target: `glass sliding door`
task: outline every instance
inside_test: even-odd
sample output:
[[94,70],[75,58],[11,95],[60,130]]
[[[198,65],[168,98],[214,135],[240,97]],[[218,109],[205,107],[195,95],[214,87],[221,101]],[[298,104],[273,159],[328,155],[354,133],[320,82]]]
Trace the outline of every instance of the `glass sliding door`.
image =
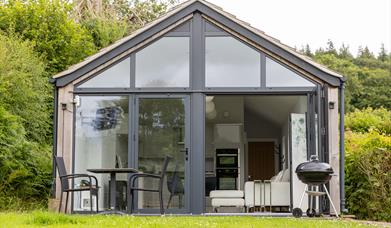
[[[75,144],[74,173],[87,173],[87,169],[96,168],[117,168],[128,167],[128,138],[129,96],[80,96],[80,103],[76,105],[75,122]],[[89,173],[97,177],[99,185],[99,211],[108,208],[109,200],[109,184],[110,180],[109,175]],[[95,208],[95,200],[90,202],[89,192],[78,192],[73,195],[73,206],[74,211],[89,211],[91,202]],[[125,210],[126,204],[126,185],[127,177],[126,174],[117,176],[117,194],[117,204],[120,210]],[[75,187],[82,187],[88,184],[88,180],[79,178],[74,183]]]
[[[184,96],[156,97],[148,97],[139,96],[136,105],[138,107],[137,124],[137,134],[136,159],[138,168],[140,172],[159,174],[161,172],[164,159],[169,156],[170,160],[163,184],[163,198],[164,208],[173,211],[180,211],[185,212],[187,204],[187,182],[186,178],[187,168],[187,164],[189,160],[189,147],[188,136],[189,126],[188,97]],[[152,211],[159,208],[159,201],[158,194],[154,193],[139,191],[136,204],[138,209]],[[140,178],[138,184],[139,188],[158,189],[159,181],[155,179]]]

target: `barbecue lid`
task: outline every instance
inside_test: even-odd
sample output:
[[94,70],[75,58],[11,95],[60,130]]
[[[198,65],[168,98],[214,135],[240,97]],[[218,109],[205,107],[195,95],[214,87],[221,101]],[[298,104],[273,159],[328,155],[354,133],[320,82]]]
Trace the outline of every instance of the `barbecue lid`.
[[296,169],[296,173],[313,172],[317,172],[333,174],[333,170],[332,168],[328,163],[320,162],[319,161],[318,156],[314,155],[311,156],[311,161],[305,162],[298,165]]

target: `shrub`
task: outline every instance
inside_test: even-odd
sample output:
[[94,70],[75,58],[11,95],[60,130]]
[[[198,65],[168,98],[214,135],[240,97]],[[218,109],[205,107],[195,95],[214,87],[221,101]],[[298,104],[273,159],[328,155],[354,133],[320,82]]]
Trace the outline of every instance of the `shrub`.
[[[373,130],[368,130],[370,131],[365,133],[346,131],[346,155],[345,159],[346,165],[346,181],[345,179],[347,205],[349,212],[355,214],[358,218],[363,219],[380,220],[391,221],[391,137],[385,135]],[[364,125],[358,125],[359,127],[354,129],[362,130]],[[374,120],[370,117],[369,123]],[[356,122],[362,122],[358,120]],[[352,121],[355,122],[354,118]]]
[[34,54],[32,44],[27,41],[22,41],[15,36],[7,37],[0,34],[0,184],[0,210],[9,209],[16,209],[22,210],[27,207],[31,208],[32,202],[37,202],[37,206],[45,204],[50,186],[51,177],[50,146],[47,142],[50,138],[50,115],[46,102],[47,98],[48,82],[42,76],[44,73],[44,65],[38,56]]
[[373,130],[386,135],[391,135],[391,111],[384,108],[375,109],[369,108],[361,110],[356,109],[354,112],[348,113],[345,117],[345,128],[354,132],[359,132],[364,133]]
[[[51,176],[50,159],[50,154],[47,147],[45,151],[35,143],[27,141],[25,137],[25,132],[20,118],[7,112],[4,108],[0,106],[0,190],[0,194],[2,201],[6,201],[9,198],[16,198],[30,200],[45,199],[48,195],[48,189],[50,185]],[[10,206],[1,202],[1,207]]]
[[50,1],[44,0],[20,0],[6,1],[2,0],[0,3],[0,29],[8,34],[16,33],[24,40],[29,40],[35,43],[34,50],[43,55],[47,63],[47,75],[51,75],[65,69],[70,65],[78,62],[84,58],[92,54],[96,51],[92,38],[87,30],[69,16],[73,13],[72,4],[66,1],[54,0]]
[[25,128],[28,139],[43,144],[51,142],[51,120],[50,116],[52,107],[48,101],[50,98],[50,86],[48,80],[43,76],[45,73],[45,66],[38,55],[33,52],[33,46],[31,42],[27,41],[23,41],[12,35],[8,37],[0,34],[0,102],[4,108],[12,114],[20,117],[20,120]]

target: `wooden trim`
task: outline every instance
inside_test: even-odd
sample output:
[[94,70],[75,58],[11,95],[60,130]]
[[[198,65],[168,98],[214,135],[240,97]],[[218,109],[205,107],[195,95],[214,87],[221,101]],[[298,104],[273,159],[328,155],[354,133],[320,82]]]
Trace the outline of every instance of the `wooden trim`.
[[[339,118],[338,109],[339,105],[338,92],[338,88],[328,88],[328,102],[334,102],[334,109],[327,109],[328,115],[328,142],[324,142],[329,144],[329,162],[333,169],[336,176],[333,176],[330,181],[330,195],[333,202],[338,212],[340,213],[340,177],[339,173],[340,168],[339,161]],[[329,212],[334,213],[332,209]]]

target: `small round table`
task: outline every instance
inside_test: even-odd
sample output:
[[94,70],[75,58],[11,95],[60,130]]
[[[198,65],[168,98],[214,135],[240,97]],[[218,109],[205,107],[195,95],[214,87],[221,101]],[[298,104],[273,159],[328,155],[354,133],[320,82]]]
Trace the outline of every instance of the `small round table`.
[[99,174],[109,173],[110,175],[110,180],[111,180],[109,188],[110,188],[110,211],[106,211],[102,213],[104,214],[124,214],[123,212],[119,211],[116,210],[116,174],[119,173],[136,173],[139,171],[138,170],[131,168],[97,168],[93,169],[87,169],[88,172]]

